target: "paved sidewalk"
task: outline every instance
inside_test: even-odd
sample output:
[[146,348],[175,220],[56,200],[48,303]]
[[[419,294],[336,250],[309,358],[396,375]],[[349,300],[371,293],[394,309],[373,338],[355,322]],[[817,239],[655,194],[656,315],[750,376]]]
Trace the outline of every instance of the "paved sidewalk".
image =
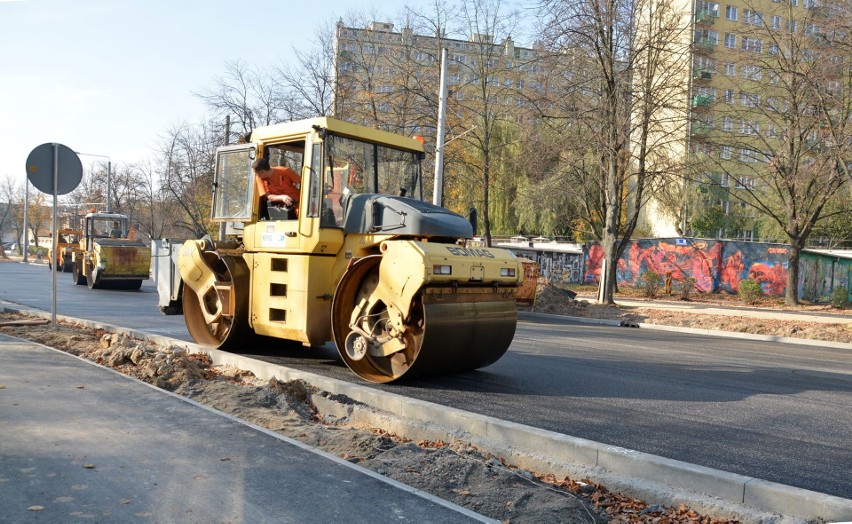
[[836,323],[847,324],[852,323],[852,315],[845,315],[841,313],[794,311],[728,305],[724,306],[697,302],[674,302],[658,300],[642,300],[616,299],[616,303],[623,306],[651,308],[661,310],[667,310],[700,314],[728,316],[741,316],[754,318],[829,323]]
[[97,522],[418,522],[492,522],[482,516],[359,467],[328,454],[59,351],[0,334],[0,502],[2,522],[65,522],[79,520]]

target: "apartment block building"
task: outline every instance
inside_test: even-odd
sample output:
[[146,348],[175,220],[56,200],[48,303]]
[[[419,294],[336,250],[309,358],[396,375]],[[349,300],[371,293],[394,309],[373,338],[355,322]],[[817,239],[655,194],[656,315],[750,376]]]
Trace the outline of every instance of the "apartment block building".
[[[825,55],[814,53],[820,46],[817,36],[821,31],[820,16],[815,0],[728,0],[721,2],[698,0],[693,5],[693,35],[690,101],[691,121],[689,147],[692,157],[703,168],[703,183],[698,187],[705,216],[713,215],[715,220],[705,220],[703,235],[757,241],[756,213],[747,201],[758,197],[771,181],[770,163],[776,160],[796,137],[786,135],[797,117],[797,123],[814,143],[821,139],[817,116],[808,112],[805,92],[790,81],[804,63]],[[717,226],[715,231],[706,231],[713,221]]]
[[[338,22],[335,43],[335,113],[353,121],[411,135],[434,137],[438,111],[437,102],[442,48],[448,49],[447,84],[456,115],[460,116],[466,104],[485,81],[490,95],[501,105],[518,109],[517,113],[522,113],[526,102],[523,92],[541,89],[539,78],[540,69],[533,49],[516,46],[511,37],[495,43],[492,35],[474,34],[466,40],[416,34],[408,26],[396,32],[393,24],[374,21],[364,28],[348,27]],[[448,117],[452,126],[453,112]]]

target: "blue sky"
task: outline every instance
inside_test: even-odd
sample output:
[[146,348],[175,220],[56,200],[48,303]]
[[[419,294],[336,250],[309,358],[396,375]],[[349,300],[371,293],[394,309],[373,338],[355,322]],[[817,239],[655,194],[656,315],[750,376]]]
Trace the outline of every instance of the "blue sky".
[[[364,0],[325,0],[322,5],[288,0],[255,0],[248,2],[220,0],[0,0],[0,176],[25,180],[25,162],[30,150],[43,143],[59,142],[76,151],[109,156],[114,164],[138,161],[150,155],[160,136],[178,122],[199,122],[207,111],[193,93],[212,86],[214,78],[223,74],[228,61],[242,60],[250,64],[260,64],[258,52],[277,62],[295,45],[307,51],[317,29],[352,10],[370,12],[376,2]],[[80,156],[85,169],[99,158]],[[278,13],[280,22],[273,23],[271,13]]]

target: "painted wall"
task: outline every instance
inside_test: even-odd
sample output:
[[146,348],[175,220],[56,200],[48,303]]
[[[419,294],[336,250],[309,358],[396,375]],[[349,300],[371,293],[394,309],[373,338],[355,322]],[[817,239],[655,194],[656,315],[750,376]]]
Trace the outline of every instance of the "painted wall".
[[[735,294],[739,292],[739,285],[742,280],[749,279],[759,281],[766,296],[782,297],[786,290],[789,246],[784,244],[728,241],[692,238],[633,239],[618,263],[617,274],[619,286],[634,287],[639,284],[639,275],[650,270],[664,276],[670,273],[674,283],[693,276],[696,291]],[[582,252],[562,251],[551,251],[545,248],[509,248],[515,255],[533,260],[539,265],[539,274],[555,284],[598,284],[604,251],[596,244],[586,244]],[[844,286],[852,298],[852,258],[844,258],[833,255],[804,251],[800,260],[799,297],[804,300],[826,302],[833,287]]]
[[[771,296],[783,296],[786,288],[788,246],[781,244],[727,241],[687,238],[672,238],[668,239],[646,239],[632,240],[618,262],[617,275],[619,286],[633,287],[638,285],[640,275],[646,271],[652,271],[664,276],[670,274],[674,283],[690,277],[695,278],[695,290],[702,292],[738,293],[741,280],[750,279],[760,282],[765,294]],[[589,245],[583,282],[589,284],[599,283],[603,251],[599,245]]]
[[810,252],[803,252],[800,261],[799,297],[805,300],[827,302],[831,291],[835,287],[844,287],[847,291],[847,296],[852,297],[850,285],[852,281],[852,259],[838,257],[833,255]]
[[583,282],[585,263],[585,255],[581,252],[569,252],[511,248],[510,250],[517,256],[527,258],[536,262],[539,267],[539,275],[544,277],[554,284],[579,284]]

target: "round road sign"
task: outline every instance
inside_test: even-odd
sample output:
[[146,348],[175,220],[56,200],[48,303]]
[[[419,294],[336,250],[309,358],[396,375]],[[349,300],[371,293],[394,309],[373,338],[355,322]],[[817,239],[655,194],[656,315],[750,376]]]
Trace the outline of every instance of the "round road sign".
[[38,189],[44,193],[53,194],[54,190],[54,146],[58,147],[58,156],[57,195],[63,195],[72,191],[78,186],[82,178],[82,165],[78,156],[73,150],[62,144],[46,143],[33,149],[26,160],[26,171],[29,181]]

